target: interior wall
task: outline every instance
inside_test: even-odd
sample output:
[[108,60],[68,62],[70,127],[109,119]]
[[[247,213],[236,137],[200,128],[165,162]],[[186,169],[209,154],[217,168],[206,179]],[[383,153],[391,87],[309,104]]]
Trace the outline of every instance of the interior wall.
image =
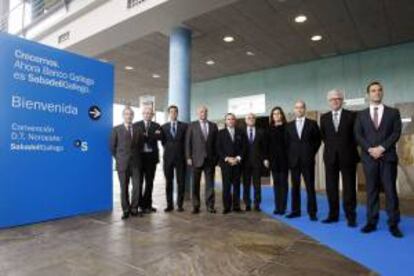
[[294,103],[297,99],[302,99],[307,102],[309,110],[327,110],[326,92],[336,87],[344,90],[347,98],[359,98],[365,96],[365,87],[371,80],[379,80],[383,83],[385,90],[385,102],[391,105],[401,102],[414,101],[414,43],[407,43],[394,46],[327,58],[309,62],[226,77],[193,84],[191,98],[192,112],[191,117],[195,118],[195,108],[202,103],[209,107],[209,117],[214,120],[220,119],[227,111],[227,100],[230,98],[265,93],[266,97],[266,113],[275,105],[281,105],[287,112],[291,111]]

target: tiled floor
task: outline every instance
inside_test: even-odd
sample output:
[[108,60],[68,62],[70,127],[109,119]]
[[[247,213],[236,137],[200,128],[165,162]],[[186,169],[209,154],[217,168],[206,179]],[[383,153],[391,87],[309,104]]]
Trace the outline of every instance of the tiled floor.
[[[374,274],[366,268],[340,255],[288,226],[259,213],[231,214],[227,215],[202,213],[198,215],[191,215],[188,201],[185,213],[165,214],[162,210],[165,206],[163,177],[159,174],[155,185],[154,198],[159,212],[140,218],[132,218],[126,221],[121,220],[117,193],[113,212],[65,219],[29,226],[0,231],[0,275],[51,275],[55,276],[72,275],[212,275],[222,276],[227,275],[366,275]],[[217,194],[217,201],[220,206],[220,198]]]

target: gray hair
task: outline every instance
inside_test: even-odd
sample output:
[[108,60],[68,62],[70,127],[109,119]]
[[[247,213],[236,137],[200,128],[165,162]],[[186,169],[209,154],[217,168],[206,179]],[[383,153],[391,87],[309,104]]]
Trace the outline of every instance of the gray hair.
[[344,94],[341,90],[337,89],[334,89],[327,92],[327,99],[328,101],[335,95],[342,99],[344,99]]
[[123,115],[126,111],[130,111],[132,114],[133,116],[134,114],[134,110],[129,106],[125,106],[125,107],[122,112]]
[[208,110],[207,106],[203,105],[201,105],[197,107],[197,112],[201,110],[205,110],[208,111]]

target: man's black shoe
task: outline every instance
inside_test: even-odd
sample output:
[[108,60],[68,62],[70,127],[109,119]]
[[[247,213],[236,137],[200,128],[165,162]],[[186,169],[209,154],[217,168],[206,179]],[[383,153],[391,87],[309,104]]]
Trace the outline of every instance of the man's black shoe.
[[164,209],[164,212],[170,212],[174,210],[174,208],[172,207],[168,207]]
[[302,215],[299,213],[291,213],[287,215],[286,218],[290,218],[288,219],[300,217]]
[[338,218],[335,218],[329,217],[325,219],[321,222],[327,224],[334,223],[338,222]]
[[376,225],[370,224],[366,224],[361,230],[362,233],[367,233],[365,234],[370,233],[376,231],[377,229]]
[[123,219],[121,220],[125,220],[129,218],[129,212],[124,212],[121,218]]
[[398,226],[391,226],[390,225],[389,230],[392,235],[393,236],[397,238],[401,238],[403,237],[403,233],[401,231]]

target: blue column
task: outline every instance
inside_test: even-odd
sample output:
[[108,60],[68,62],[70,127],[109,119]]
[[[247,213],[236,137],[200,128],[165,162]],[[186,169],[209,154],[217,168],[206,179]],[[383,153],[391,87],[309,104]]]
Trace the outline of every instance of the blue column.
[[[191,82],[191,30],[181,27],[177,27],[172,30],[170,37],[169,62],[169,80],[168,101],[168,105],[174,105],[178,106],[179,112],[179,120],[186,122],[190,122],[190,104]],[[191,173],[189,169],[187,169],[185,185],[185,199],[190,199],[191,191]]]
[[182,27],[178,27],[173,29],[170,36],[169,67],[169,79],[168,102],[169,105],[177,105],[179,109],[179,119],[186,122],[190,122],[190,103],[191,81],[191,30]]

